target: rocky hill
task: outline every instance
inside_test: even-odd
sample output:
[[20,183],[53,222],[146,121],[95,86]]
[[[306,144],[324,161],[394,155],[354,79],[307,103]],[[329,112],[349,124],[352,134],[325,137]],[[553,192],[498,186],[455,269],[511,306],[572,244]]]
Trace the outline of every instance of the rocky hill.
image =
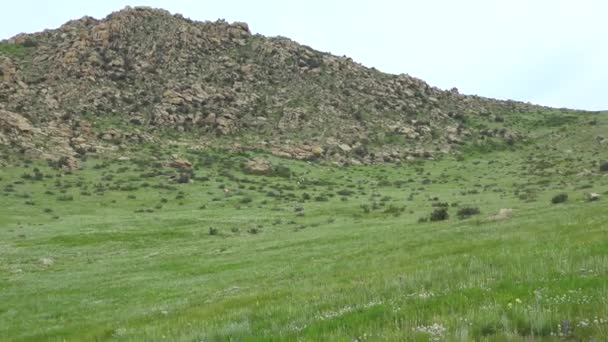
[[460,146],[486,139],[508,144],[516,143],[522,136],[511,118],[516,113],[539,111],[540,107],[513,101],[501,101],[459,94],[457,88],[445,92],[411,76],[386,74],[363,66],[346,57],[340,57],[317,51],[286,38],[252,35],[246,23],[198,22],[162,10],[147,8],[126,8],[99,20],[87,17],[69,22],[57,29],[31,34],[21,34],[0,43],[0,144],[3,155],[17,151],[36,158],[71,159],[133,143],[157,142],[170,138],[194,143],[260,149],[282,156],[301,159],[316,159],[358,164],[431,157],[438,154],[458,151]]

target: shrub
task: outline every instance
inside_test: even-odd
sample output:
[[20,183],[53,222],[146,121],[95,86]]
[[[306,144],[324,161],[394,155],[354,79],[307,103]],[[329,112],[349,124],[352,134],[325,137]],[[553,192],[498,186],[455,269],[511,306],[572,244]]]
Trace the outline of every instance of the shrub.
[[58,196],[57,199],[59,201],[73,201],[74,199],[72,195],[60,195],[62,196]]
[[563,203],[567,201],[568,197],[569,196],[565,193],[561,193],[559,194],[554,196],[551,201],[554,204]]
[[388,214],[390,214],[396,217],[400,216],[405,209],[404,207],[400,207],[392,205],[391,205],[383,211],[383,213]]
[[288,167],[281,165],[280,165],[276,167],[274,171],[274,175],[279,176],[277,177],[290,178],[292,175],[292,171]]
[[440,221],[447,220],[449,217],[448,211],[446,207],[439,207],[432,212],[430,216],[430,221]]
[[471,216],[479,214],[480,212],[479,208],[475,207],[462,207],[457,211],[457,215],[459,219],[465,219]]
[[339,190],[337,193],[338,195],[346,197],[353,195],[354,193],[353,191],[346,189],[342,189],[344,190]]
[[189,183],[191,178],[189,174],[187,173],[182,173],[177,177],[176,182],[180,184],[185,184]]
[[600,171],[604,172],[608,172],[608,161],[604,161],[606,162],[601,163],[600,167]]
[[209,227],[209,229],[208,234],[211,235],[217,235],[219,231],[218,230],[218,229],[213,227]]

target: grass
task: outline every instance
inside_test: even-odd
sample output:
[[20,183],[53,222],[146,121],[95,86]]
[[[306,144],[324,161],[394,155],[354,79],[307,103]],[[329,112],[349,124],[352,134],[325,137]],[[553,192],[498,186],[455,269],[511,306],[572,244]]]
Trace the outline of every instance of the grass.
[[16,44],[4,42],[0,42],[0,55],[5,55],[9,57],[18,58],[23,58],[27,56],[30,51],[31,51],[32,47],[20,44]]
[[[593,138],[606,129],[606,117],[594,126],[581,128],[583,121],[566,120],[562,126],[538,130],[533,142],[519,148],[493,152],[471,151],[463,157],[417,162],[346,168],[265,157],[290,171],[290,177],[269,177],[244,174],[240,165],[259,153],[228,154],[216,149],[188,150],[181,146],[143,146],[138,150],[120,152],[132,156],[127,162],[109,154],[88,159],[79,170],[66,173],[38,163],[23,163],[0,169],[0,334],[7,341],[81,341],[85,340],[152,341],[321,341],[417,341],[440,340],[457,341],[604,340],[608,338],[608,215],[603,198],[592,203],[585,200],[586,193],[608,194],[608,178],[599,173],[599,163],[608,157]],[[192,182],[180,184],[173,179],[180,173],[148,157],[152,154],[168,160],[176,152],[193,162]],[[418,222],[438,208],[448,208],[448,220]],[[513,217],[501,220],[490,218],[502,208],[514,209]],[[478,208],[480,213],[464,219],[457,217],[462,208]],[[568,194],[568,201],[554,206],[550,199],[559,194]],[[580,178],[578,171],[591,168],[598,174]]]

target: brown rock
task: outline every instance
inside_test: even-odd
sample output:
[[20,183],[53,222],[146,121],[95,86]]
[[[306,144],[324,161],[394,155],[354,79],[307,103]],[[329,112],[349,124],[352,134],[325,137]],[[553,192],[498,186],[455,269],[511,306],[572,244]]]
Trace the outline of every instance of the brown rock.
[[170,166],[181,170],[191,170],[193,166],[191,162],[185,159],[181,158],[179,158],[175,156],[170,162]]
[[251,174],[262,175],[267,175],[272,173],[273,169],[272,164],[268,160],[261,158],[256,158],[247,161],[244,165],[244,171]]

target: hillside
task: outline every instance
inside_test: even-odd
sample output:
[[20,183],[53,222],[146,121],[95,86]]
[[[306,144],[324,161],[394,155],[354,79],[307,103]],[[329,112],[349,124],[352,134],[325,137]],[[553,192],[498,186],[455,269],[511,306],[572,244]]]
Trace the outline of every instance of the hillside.
[[271,38],[251,34],[246,23],[198,22],[161,10],[146,8],[127,8],[100,20],[88,17],[69,22],[57,29],[31,34],[22,34],[0,43],[0,108],[3,117],[0,142],[35,158],[56,159],[62,156],[80,157],[121,144],[161,141],[174,136],[182,140],[227,146],[235,144],[270,151],[277,155],[300,159],[322,159],[344,163],[368,163],[421,158],[457,151],[461,145],[491,138],[498,144],[518,142],[525,136],[518,126],[519,116],[542,111],[542,107],[511,101],[500,101],[459,94],[457,89],[443,91],[409,75],[391,75],[361,66],[350,59],[320,52],[282,37]]
[[500,101],[436,89],[411,76],[384,74],[344,58],[318,52],[289,40],[252,35],[244,23],[194,22],[158,9],[127,8],[100,20],[86,17],[40,33],[20,35],[0,43],[0,339],[4,341],[587,341],[608,341],[608,113],[549,108],[511,101]]

